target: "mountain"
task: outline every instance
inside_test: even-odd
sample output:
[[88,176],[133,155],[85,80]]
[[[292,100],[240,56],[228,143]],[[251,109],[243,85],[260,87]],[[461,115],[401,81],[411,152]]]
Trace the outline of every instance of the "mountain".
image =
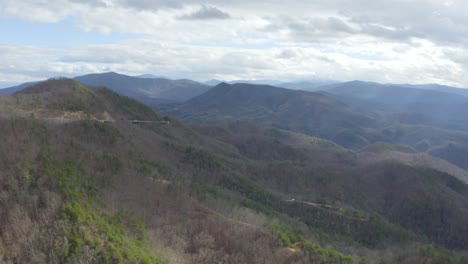
[[[358,153],[352,152],[327,141],[288,131],[259,127],[253,124],[240,121],[220,126],[198,126],[197,130],[203,134],[235,146],[241,154],[255,160],[268,161],[269,169],[266,175],[256,170],[254,178],[282,193],[287,193],[289,197],[304,200],[316,200],[325,199],[324,203],[330,205],[334,200],[335,205],[352,204],[354,208],[365,208],[378,211],[394,221],[419,230],[430,229],[439,224],[432,220],[427,223],[408,223],[406,217],[416,217],[412,220],[425,218],[423,211],[418,211],[418,206],[435,209],[438,200],[443,203],[443,194],[438,191],[431,193],[424,188],[431,186],[436,186],[440,183],[428,183],[436,178],[443,179],[449,172],[457,174],[461,182],[449,175],[464,189],[468,180],[468,173],[460,168],[438,159],[410,151],[406,148],[379,143]],[[307,212],[303,212],[297,211],[286,211],[309,223],[321,224],[306,216]],[[463,213],[456,220],[461,232],[466,232],[459,218],[464,218]],[[426,187],[422,187],[422,182],[427,182]],[[320,217],[315,214],[308,217]],[[419,189],[421,193],[414,191]],[[425,197],[430,200],[424,201]],[[414,210],[414,214],[409,212]]]
[[[159,104],[181,102],[207,91],[210,87],[197,82],[185,79],[177,80],[171,80],[151,75],[145,75],[134,77],[116,73],[111,72],[99,74],[90,74],[73,78],[86,85],[94,87],[106,87],[121,94],[134,98],[151,106]],[[25,88],[37,83],[38,82],[29,82],[13,87],[0,89],[0,95],[10,95]]]
[[166,78],[162,76],[158,76],[151,74],[141,74],[143,75],[138,75],[134,77],[143,78],[153,79]]
[[399,86],[390,84],[388,85],[371,82],[355,81],[351,81],[352,82],[338,83],[322,87],[322,90],[332,94],[342,96],[343,98],[350,97],[354,97],[357,99],[366,100],[375,105],[370,106],[378,110],[395,111],[407,111],[411,110],[414,104],[430,105],[434,105],[454,103],[465,103],[467,99],[447,92],[413,88]]
[[368,82],[354,81],[321,87],[325,92],[334,96],[340,100],[354,106],[373,111],[380,111],[400,113],[399,117],[401,122],[409,124],[419,124],[435,126],[447,129],[453,129],[465,131],[468,127],[468,118],[464,113],[468,111],[468,98],[447,92],[432,90],[428,90],[404,87],[393,85],[385,85]]
[[268,125],[300,132],[333,140],[350,147],[361,147],[368,141],[361,136],[356,135],[351,131],[367,128],[370,135],[379,122],[378,115],[358,111],[329,96],[311,92],[299,91],[263,85],[241,84],[231,84],[222,83],[203,94],[191,99],[184,103],[175,105],[170,108],[159,109],[166,114],[177,116],[183,120],[195,123],[209,123],[236,120],[249,120],[264,125]]
[[187,79],[176,80],[172,80],[161,78],[154,79],[152,78],[141,78],[128,76],[111,72],[108,73],[98,74],[92,74],[76,77],[74,79],[84,84],[92,86],[103,86],[113,90],[121,94],[137,99],[150,105],[167,102],[181,102],[200,94],[208,90],[210,87]]
[[397,84],[397,86],[413,88],[428,90],[432,90],[436,91],[452,93],[452,94],[456,94],[464,96],[468,96],[468,90],[465,88],[460,88],[443,85],[435,84],[421,84],[417,85],[411,84]]
[[281,81],[276,80],[260,79],[258,80],[233,80],[226,82],[229,84],[250,84],[267,85],[277,85],[281,83]]
[[[242,84],[231,85],[223,83],[213,88],[209,91],[184,103],[169,105],[156,108],[163,114],[177,117],[193,124],[217,124],[240,120],[254,122],[259,125],[270,126],[302,133],[327,139],[348,148],[357,150],[377,142],[385,142],[409,146],[420,152],[437,153],[432,151],[453,144],[463,144],[468,141],[468,132],[457,130],[467,125],[461,113],[442,119],[448,112],[434,113],[430,111],[423,113],[383,111],[378,112],[372,111],[373,107],[387,107],[361,99],[348,100],[348,105],[339,100],[341,97],[330,92],[325,94],[293,90],[269,86]],[[400,98],[402,102],[408,103],[412,100],[429,103],[436,102],[434,109],[439,109],[436,98],[452,98],[461,102],[466,99],[451,94],[442,96],[431,96],[435,92],[430,92],[428,98],[423,97],[419,98],[419,93],[425,95],[427,91],[421,90],[411,91],[415,97],[408,96],[407,88],[401,88],[393,92],[389,89],[383,89],[392,92],[388,97],[390,102],[399,103],[394,93],[401,91]],[[467,167],[453,155],[435,155],[459,166]],[[368,86],[372,88],[363,91],[375,91],[375,84],[369,82]],[[376,90],[376,98],[384,99],[380,90]],[[356,81],[356,90],[360,90],[363,86]],[[344,93],[355,94],[349,90],[343,89]],[[369,95],[374,96],[370,93],[363,92],[361,96]],[[411,106],[413,110],[422,108]]]
[[[62,79],[43,82],[25,89],[13,95],[0,98],[0,130],[4,143],[0,151],[0,180],[2,188],[0,204],[0,255],[3,263],[167,263],[161,259],[202,264],[207,257],[217,262],[222,260],[246,263],[271,262],[289,263],[297,257],[285,250],[273,234],[264,231],[263,227],[232,220],[199,202],[198,193],[217,189],[206,182],[209,177],[204,168],[210,168],[212,174],[216,173],[213,163],[225,165],[223,152],[231,153],[222,143],[214,142],[197,134],[175,120],[166,125],[149,123],[133,124],[127,120],[139,119],[151,121],[162,121],[161,117],[145,105],[104,88],[91,89],[75,81]],[[257,247],[239,246],[243,239],[256,243]],[[196,171],[203,172],[203,177],[195,177]],[[213,150],[213,154],[207,154],[206,148]]]
[[203,83],[210,86],[215,86],[221,84],[221,83],[236,84],[249,84],[268,85],[277,85],[283,82],[276,80],[261,79],[259,80],[238,80],[224,81],[215,79],[211,79],[213,80],[210,80]]
[[[225,82],[229,84],[237,84],[242,83],[251,84],[266,85],[270,85],[280,87],[297,90],[314,91],[320,90],[319,87],[328,85],[338,83],[337,81],[325,80],[309,80],[289,82],[285,82],[277,80],[232,80],[234,81],[223,81]],[[215,86],[223,82],[220,80],[211,80],[203,83],[210,86]]]
[[322,87],[325,86],[334,84],[339,83],[339,82],[331,80],[303,80],[305,81],[286,82],[278,84],[277,86],[285,88],[297,90],[312,91],[317,91],[322,90]]
[[210,86],[215,86],[223,82],[223,81],[215,79],[211,79],[213,80],[205,81],[204,84]]
[[[0,131],[3,141],[0,151],[0,255],[3,262],[32,263],[161,263],[165,260],[178,263],[364,263],[369,260],[390,263],[460,263],[463,251],[467,249],[468,187],[464,182],[467,172],[428,156],[423,158],[404,146],[374,145],[359,152],[353,152],[329,141],[282,129],[260,126],[252,122],[231,122],[220,125],[189,126],[173,119],[164,119],[147,106],[105,88],[90,88],[74,80],[58,79],[39,83],[14,94],[0,98]],[[224,84],[208,94],[219,100],[219,92],[235,97],[239,88],[240,98],[257,101],[269,109],[290,107],[286,102],[299,104],[297,96],[323,107],[336,102],[322,95],[263,86],[257,87]],[[229,109],[234,107],[234,102],[222,101]],[[156,123],[133,123],[134,119]],[[254,97],[246,96],[254,90]]]
[[25,88],[38,83],[39,82],[28,82],[19,85],[7,88],[0,89],[0,95],[11,95],[18,91],[19,91]]
[[1,89],[14,86],[19,84],[20,83],[14,82],[6,82],[0,81],[0,89]]
[[440,146],[431,149],[430,152],[431,155],[447,160],[449,160],[454,164],[468,171],[468,160],[464,157],[467,157],[468,153],[468,144],[465,142],[460,142],[452,141]]

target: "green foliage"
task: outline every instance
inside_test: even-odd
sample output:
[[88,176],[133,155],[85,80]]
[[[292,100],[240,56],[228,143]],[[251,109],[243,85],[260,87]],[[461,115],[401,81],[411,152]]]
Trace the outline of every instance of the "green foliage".
[[100,93],[102,93],[120,108],[124,110],[129,114],[130,114],[132,119],[144,120],[149,119],[156,116],[153,110],[148,106],[126,96],[120,95],[108,89],[104,88],[99,90]]
[[197,168],[210,170],[222,168],[222,162],[214,155],[205,150],[196,148],[191,146],[185,148],[184,156],[183,161],[191,164]]
[[428,187],[432,187],[437,184],[444,185],[449,188],[461,194],[468,195],[468,185],[451,175],[437,171],[433,170],[418,170],[418,175],[420,180]]
[[345,147],[353,149],[359,149],[365,146],[369,143],[366,138],[362,137],[358,132],[351,131],[349,130],[345,130],[336,135],[333,139],[333,141]]
[[60,100],[62,101],[58,101],[52,102],[48,104],[48,108],[53,109],[61,110],[66,111],[83,111],[87,110],[86,107],[85,103],[81,100]]
[[122,137],[122,135],[118,129],[110,124],[103,123],[97,122],[83,122],[80,124],[82,130],[79,135],[83,140],[90,142],[94,142],[99,144],[108,145],[113,145],[117,143],[118,139]]
[[298,232],[297,232],[286,226],[278,224],[268,223],[266,226],[277,234],[280,239],[285,246],[292,247],[295,243],[304,241],[303,235]]
[[258,212],[264,213],[265,215],[270,216],[274,215],[276,212],[270,207],[264,205],[260,203],[247,198],[246,198],[242,200],[240,204],[245,207],[248,208],[249,208]]
[[97,194],[98,189],[94,182],[92,178],[88,177],[84,177],[73,160],[66,160],[62,161],[53,159],[45,158],[44,161],[44,168],[45,172],[49,175],[51,179],[57,188],[68,200],[74,201],[82,199],[86,196],[93,196]]
[[307,259],[311,263],[327,264],[338,263],[342,264],[349,263],[356,263],[357,258],[353,256],[344,254],[333,249],[327,249],[311,242],[305,238],[301,233],[290,228],[286,226],[278,224],[268,223],[266,226],[275,233],[284,245],[291,248],[295,249],[299,249],[304,252]]
[[[120,214],[113,216],[104,213],[100,213],[95,210],[91,204],[73,201],[64,205],[62,209],[62,214],[65,221],[62,226],[62,232],[65,237],[65,243],[56,251],[61,253],[64,260],[80,258],[85,252],[84,250],[88,248],[93,249],[94,254],[93,258],[96,263],[164,263],[163,261],[153,256],[149,247],[145,244],[144,227],[140,222],[131,221]],[[130,234],[127,230],[130,229],[138,230],[137,234]]]
[[28,187],[31,185],[36,178],[35,177],[31,172],[32,164],[30,160],[24,160],[23,162],[19,163],[16,167],[17,171],[17,175],[19,179],[19,180],[23,186]]
[[[61,263],[80,262],[109,263],[165,263],[152,254],[150,248],[146,245],[145,230],[143,224],[122,213],[114,215],[101,212],[93,202],[98,193],[98,188],[93,178],[85,177],[73,160],[59,160],[51,158],[43,154],[40,159],[42,161],[45,173],[49,175],[54,185],[62,194],[66,201],[63,205],[61,211],[61,217],[55,227],[55,232],[58,238],[63,239],[62,243],[56,244],[52,250]],[[116,169],[120,169],[121,164],[116,157],[108,156],[104,158]]]
[[221,192],[218,187],[206,182],[197,180],[192,181],[192,189],[195,193],[199,200],[202,201],[206,200],[209,196],[216,198],[221,194]]
[[[370,247],[376,247],[388,243],[393,243],[397,244],[409,241],[422,239],[416,235],[397,225],[391,223],[381,216],[377,214],[371,214],[366,218],[362,219],[355,216],[329,209],[325,209],[320,206],[313,206],[301,203],[282,202],[280,211],[294,217],[300,219],[309,226],[327,233],[333,235],[348,237],[361,244]],[[358,212],[357,215],[363,214]]]
[[85,94],[94,96],[96,95],[94,91],[91,89],[85,86],[78,82],[74,82],[73,90]]
[[459,264],[468,264],[468,256],[462,256],[461,258],[460,256]]
[[419,253],[423,256],[428,257],[432,259],[432,263],[437,264],[450,263],[454,263],[455,259],[453,254],[452,252],[448,250],[435,245],[429,245],[429,246],[421,248]]
[[122,162],[117,156],[110,154],[104,154],[99,158],[98,163],[99,167],[103,170],[109,170],[110,173],[114,174],[119,172],[122,168]]
[[271,216],[275,211],[283,213],[301,220],[309,226],[320,230],[328,234],[349,237],[353,240],[361,244],[371,247],[375,247],[384,243],[401,243],[406,241],[417,240],[421,238],[399,226],[391,223],[381,216],[377,214],[370,215],[360,211],[350,210],[341,212],[332,207],[328,207],[324,205],[318,206],[313,206],[303,203],[282,201],[280,198],[249,180],[242,177],[233,176],[224,178],[223,185],[226,188],[238,192],[246,197],[241,203],[244,206],[266,214]]
[[172,174],[172,173],[171,169],[164,165],[159,163],[143,159],[134,159],[136,160],[132,161],[130,165],[136,170],[144,175],[156,178],[171,178]]
[[405,145],[393,144],[383,142],[379,142],[371,145],[366,148],[365,151],[370,152],[378,153],[382,153],[392,151],[407,153],[417,153],[418,151],[412,147],[410,146]]
[[[468,241],[466,234],[467,230],[466,222],[461,219],[465,219],[466,215],[455,207],[456,205],[447,197],[434,188],[432,192],[426,191],[421,191],[415,194],[410,201],[409,199],[400,210],[394,214],[395,219],[404,226],[427,236],[432,241],[449,248],[465,248]],[[447,223],[450,223],[450,228],[447,228]]]
[[266,207],[271,207],[279,203],[280,199],[251,181],[245,178],[236,176],[230,177],[225,177],[223,182],[223,186],[228,189],[239,192],[244,195],[251,200]]

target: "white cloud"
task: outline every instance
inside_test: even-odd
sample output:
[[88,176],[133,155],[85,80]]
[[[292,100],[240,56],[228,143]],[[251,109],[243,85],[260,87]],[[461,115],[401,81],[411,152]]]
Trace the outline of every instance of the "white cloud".
[[226,19],[231,18],[229,14],[215,7],[207,6],[202,6],[201,8],[192,13],[181,16],[180,19],[193,20],[205,20],[222,19]]
[[[0,0],[0,15],[44,23],[57,23],[71,17],[80,30],[105,34],[116,32],[138,34],[138,39],[123,41],[111,45],[77,46],[60,46],[56,48],[47,48],[15,46],[0,46],[0,54],[5,61],[0,67],[0,81],[14,81],[56,74],[70,75],[111,70],[132,74],[147,73],[176,77],[184,77],[198,79],[263,79],[295,79],[316,78],[346,80],[360,79],[384,82],[436,82],[455,85],[468,86],[468,79],[463,73],[468,67],[468,60],[465,55],[468,51],[468,18],[465,14],[468,5],[466,1],[412,0],[379,1],[373,0],[340,0],[294,1],[287,4],[278,0],[270,0],[261,2],[241,0],[237,1],[217,0],[194,1],[190,0],[84,0],[26,0],[22,1]],[[10,80],[6,80],[7,76],[17,76]]]

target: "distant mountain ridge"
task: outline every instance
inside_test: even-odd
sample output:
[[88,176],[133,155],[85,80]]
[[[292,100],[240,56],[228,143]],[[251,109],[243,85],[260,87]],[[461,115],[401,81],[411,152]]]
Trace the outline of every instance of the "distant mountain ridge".
[[[446,91],[447,87],[441,86],[437,89],[420,89],[413,86],[403,87],[395,85],[385,85],[371,82],[354,81],[350,82],[329,85],[321,88],[327,93],[346,103],[371,111],[382,111],[389,112],[404,113],[403,122],[407,123],[431,125],[443,128],[450,129],[464,130],[468,129],[468,117],[464,114],[468,112],[468,97],[463,96],[450,92],[456,88]],[[460,89],[462,92],[466,90]]]
[[[308,128],[333,134],[342,129],[348,130],[340,137],[346,139],[353,131],[378,132],[379,115],[358,111],[328,95],[260,85],[240,84],[221,84],[179,106],[195,104],[195,115],[223,120],[250,117],[249,122],[229,122],[212,126],[188,126],[170,117],[164,118],[142,103],[104,88],[91,88],[75,80],[61,78],[49,80],[29,87],[11,96],[0,97],[0,131],[4,140],[0,153],[0,179],[3,185],[0,207],[0,252],[8,263],[46,263],[105,262],[113,259],[127,263],[158,263],[159,255],[171,262],[201,263],[368,263],[370,259],[391,264],[410,263],[462,263],[458,254],[465,254],[468,244],[467,172],[404,146],[376,143],[356,153],[326,140],[263,125],[274,124],[297,130]],[[171,120],[169,125],[132,124],[128,120]],[[442,261],[426,255],[426,251],[450,255],[452,261]],[[101,122],[106,115],[112,122]]]
[[0,90],[6,88],[15,86],[20,84],[21,83],[15,82],[10,82],[4,81],[0,81]]
[[13,94],[18,91],[20,91],[25,88],[33,85],[39,83],[37,82],[28,82],[19,85],[7,88],[0,89],[0,95],[9,95]]
[[137,75],[133,77],[144,78],[155,79],[162,78],[169,79],[163,76],[159,76],[151,74],[143,74],[141,75]]
[[305,81],[285,82],[278,85],[280,87],[291,89],[309,91],[318,91],[329,85],[335,84],[341,82],[330,80],[303,80]]
[[455,94],[466,96],[468,96],[468,89],[466,88],[458,88],[445,85],[435,84],[396,84],[397,86],[413,88],[428,90],[438,91],[449,92]]
[[[153,105],[162,103],[181,102],[207,91],[210,87],[197,82],[186,79],[174,80],[163,78],[158,78],[152,74],[151,77],[147,75],[136,77],[110,72],[107,73],[90,74],[76,77],[74,79],[86,85],[97,87],[106,87],[121,94],[141,101],[149,105]],[[10,95],[39,82],[29,82],[11,88],[0,89],[0,95]]]
[[107,73],[97,74],[92,74],[76,77],[74,79],[84,84],[92,86],[104,86],[121,94],[137,99],[150,105],[156,104],[162,102],[177,102],[184,101],[208,90],[210,87],[188,79],[172,80],[161,78],[145,78],[133,77],[112,72]]
[[[425,115],[421,112],[407,112],[403,108],[402,112],[384,111],[371,111],[372,101],[365,101],[368,95],[367,91],[377,90],[376,95],[380,99],[380,93],[386,89],[375,88],[373,83],[365,83],[353,82],[358,90],[362,88],[362,99],[350,98],[346,97],[346,92],[353,94],[353,87],[347,86],[343,88],[338,85],[329,89],[328,93],[322,92],[318,93],[288,89],[265,85],[239,84],[230,84],[222,83],[203,94],[182,103],[158,107],[155,108],[163,114],[177,117],[184,121],[194,124],[219,124],[235,121],[247,121],[264,126],[270,126],[302,133],[330,140],[347,148],[358,150],[377,142],[385,142],[410,146],[420,152],[425,152],[444,159],[466,169],[468,165],[450,153],[453,144],[461,144],[468,141],[468,133],[464,131],[455,129],[468,125],[463,112],[450,116],[447,112],[433,113],[423,104],[415,105],[415,110],[428,109],[429,114]],[[413,93],[435,95],[435,99],[429,96],[428,101],[455,97],[460,103],[453,106],[465,106],[464,102],[465,98],[447,93],[414,89]],[[341,101],[341,96],[332,93],[338,91],[344,93],[343,97],[348,104]],[[461,148],[456,153],[466,153],[468,148]],[[406,93],[394,97],[403,101]],[[398,91],[406,91],[407,88],[396,87]],[[365,85],[369,86],[373,89],[365,89]],[[395,95],[389,94],[389,100]],[[446,105],[440,105],[441,110]],[[332,91],[336,86],[338,90]],[[460,118],[459,124],[456,118]],[[375,107],[380,107],[377,103]]]
[[[337,87],[353,87],[347,92],[347,96],[351,95],[349,91],[356,92],[351,96],[358,97],[357,92],[366,94],[366,90],[356,91],[356,85],[361,89],[366,89],[372,85],[387,89],[397,89],[399,93],[403,92],[413,94],[415,89],[419,91],[423,90],[428,91],[440,92],[460,95],[468,97],[468,89],[457,88],[443,85],[433,84],[423,84],[419,85],[409,84],[384,84],[360,81],[342,82],[331,80],[303,80],[287,82],[276,80],[242,80],[224,81],[213,79],[209,81],[202,83],[197,82],[186,79],[172,80],[165,77],[151,74],[145,74],[134,76],[125,75],[112,72],[107,73],[89,74],[73,78],[90,86],[105,86],[120,93],[134,98],[151,105],[162,103],[179,102],[187,100],[196,96],[223,82],[230,84],[246,83],[247,84],[270,85],[294,90],[313,91],[328,91],[335,95],[341,95],[342,91],[336,93]],[[7,88],[0,89],[0,95],[9,95],[38,82],[30,82]],[[401,90],[406,87],[410,90]]]
[[[281,128],[300,132],[333,140],[337,142],[344,143],[340,138],[345,136],[350,130],[358,130],[364,127],[370,128],[379,123],[379,117],[373,114],[357,110],[329,96],[317,93],[288,89],[265,85],[241,84],[233,84],[221,83],[207,92],[191,99],[186,102],[169,107],[163,107],[158,110],[168,115],[174,115],[185,121],[196,123],[212,123],[237,120],[249,120],[259,124],[270,125]],[[362,138],[351,136],[350,143],[345,145],[352,148],[361,146],[366,140]]]
[[296,90],[313,91],[320,90],[321,87],[326,86],[332,84],[339,83],[338,81],[328,80],[311,80],[289,81],[288,82],[277,80],[238,80],[224,81],[213,79],[203,83],[210,86],[215,86],[223,82],[230,84],[235,84],[244,83],[248,84],[269,85]]

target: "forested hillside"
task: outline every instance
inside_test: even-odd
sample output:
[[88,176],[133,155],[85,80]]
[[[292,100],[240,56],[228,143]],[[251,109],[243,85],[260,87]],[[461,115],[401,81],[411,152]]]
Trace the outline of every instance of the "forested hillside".
[[[349,149],[360,150],[373,144],[381,142],[407,146],[419,152],[423,152],[446,160],[465,169],[467,165],[456,155],[449,151],[454,145],[458,146],[458,153],[463,153],[463,147],[468,139],[468,134],[462,128],[468,124],[458,106],[463,106],[466,98],[459,98],[451,104],[451,98],[460,96],[445,93],[399,87],[395,90],[386,86],[381,87],[371,83],[353,82],[331,85],[327,89],[344,94],[337,96],[331,93],[320,93],[290,90],[271,86],[246,84],[220,84],[207,92],[185,102],[155,107],[162,113],[174,116],[192,124],[220,124],[236,121],[249,121],[261,126],[270,126],[302,133],[329,140]],[[387,107],[393,107],[393,110],[383,111]],[[340,101],[343,97],[349,104]],[[440,99],[439,104],[431,104]],[[387,99],[387,104],[380,103]],[[436,96],[441,94],[446,96]]]
[[[0,153],[0,257],[6,263],[310,263],[466,263],[468,206],[468,189],[464,170],[429,156],[422,157],[407,148],[399,146],[376,146],[356,153],[329,141],[276,128],[264,127],[248,122],[230,122],[224,125],[188,126],[171,117],[163,117],[142,104],[104,88],[92,89],[72,80],[60,79],[40,83],[14,95],[0,98],[0,132],[4,141]],[[134,119],[150,121],[170,121],[163,123],[130,123]]]

